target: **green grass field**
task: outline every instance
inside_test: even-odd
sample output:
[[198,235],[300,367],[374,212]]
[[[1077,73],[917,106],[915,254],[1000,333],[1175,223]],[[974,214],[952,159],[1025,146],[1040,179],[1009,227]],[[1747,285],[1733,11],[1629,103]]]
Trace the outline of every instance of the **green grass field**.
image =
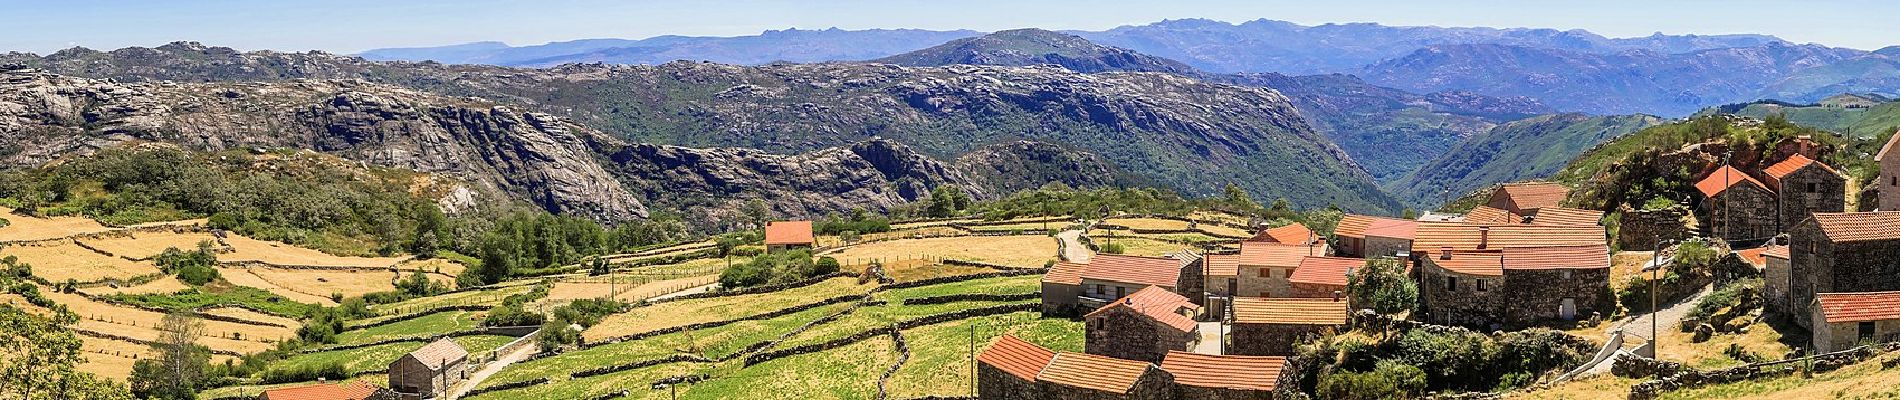
[[414,319],[368,328],[343,332],[337,338],[339,344],[356,344],[423,335],[444,334],[477,328],[481,320],[472,318],[482,313],[463,311],[450,311],[432,314]]
[[[427,343],[418,341],[396,343],[346,350],[327,351],[296,355],[272,364],[270,368],[276,370],[299,368],[311,368],[332,363],[342,364],[349,373],[354,374],[385,369],[392,362],[403,355],[422,347]],[[475,335],[471,336],[456,337],[452,339],[467,350],[472,355],[489,352],[515,339],[514,337],[493,335]]]

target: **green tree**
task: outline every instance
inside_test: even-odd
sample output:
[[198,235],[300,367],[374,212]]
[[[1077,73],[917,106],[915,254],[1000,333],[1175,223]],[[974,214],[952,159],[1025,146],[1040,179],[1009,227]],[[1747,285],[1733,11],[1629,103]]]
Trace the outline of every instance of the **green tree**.
[[1347,293],[1355,307],[1368,308],[1383,314],[1394,314],[1414,310],[1417,304],[1418,286],[1405,275],[1404,262],[1387,256],[1367,260],[1364,266],[1348,275]]
[[765,226],[767,222],[771,220],[772,216],[770,207],[761,199],[751,199],[745,203],[741,210],[748,223],[755,228],[761,228]]
[[[76,366],[85,360],[80,350],[84,343],[71,330],[78,317],[62,307],[54,307],[55,311],[51,316],[36,315],[11,306],[0,305],[0,355],[6,362],[0,362],[0,398],[24,399],[127,400],[133,398],[126,387],[78,370]],[[9,279],[0,279],[0,283],[6,283]]]
[[1235,208],[1240,211],[1246,211],[1251,212],[1261,209],[1261,206],[1251,198],[1250,194],[1240,187],[1232,182],[1228,182],[1224,189],[1224,201],[1230,206]]
[[163,317],[158,328],[161,336],[150,345],[158,356],[154,359],[142,359],[134,363],[134,369],[129,381],[135,394],[147,399],[195,399],[197,391],[204,382],[206,370],[209,364],[210,349],[196,343],[197,338],[204,334],[204,323],[196,317],[187,314],[175,313]]

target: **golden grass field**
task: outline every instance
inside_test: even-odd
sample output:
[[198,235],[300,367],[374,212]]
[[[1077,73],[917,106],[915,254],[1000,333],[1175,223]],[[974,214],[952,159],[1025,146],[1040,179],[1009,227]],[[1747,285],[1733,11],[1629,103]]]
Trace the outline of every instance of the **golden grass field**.
[[950,258],[1025,267],[1042,267],[1046,261],[1057,259],[1057,243],[1055,239],[1044,236],[969,236],[957,237],[895,240],[851,246],[826,255],[838,259],[842,264],[863,265],[872,260],[880,260],[887,263],[905,260]]
[[922,260],[908,260],[884,264],[885,274],[895,280],[902,282],[948,276],[964,275],[987,272],[994,272],[994,269],[977,267],[948,265]]
[[1104,224],[1108,224],[1126,227],[1132,229],[1155,230],[1185,230],[1189,228],[1189,222],[1175,220],[1152,218],[1114,218],[1103,221]]
[[329,298],[327,294],[319,295],[283,287],[257,274],[253,273],[251,269],[245,268],[238,268],[220,267],[219,270],[221,278],[234,285],[250,287],[264,290],[277,295],[282,296],[294,301],[329,306],[333,306],[338,304]]
[[774,292],[750,295],[684,300],[637,308],[625,313],[611,315],[583,333],[585,340],[591,341],[671,327],[733,318],[764,313],[846,294],[862,293],[872,289],[874,285],[857,285],[857,278],[835,278],[817,284]]
[[1176,244],[1136,237],[1116,237],[1112,239],[1104,237],[1093,237],[1094,242],[1099,246],[1111,243],[1117,244],[1123,247],[1123,254],[1127,255],[1157,257],[1164,256],[1186,250],[1200,250],[1197,246],[1182,244]]
[[[42,290],[43,294],[50,299],[69,308],[81,318],[75,329],[123,336],[144,340],[154,340],[160,337],[156,327],[164,317],[164,313],[94,301],[81,295]],[[205,332],[198,342],[212,349],[249,353],[267,350],[276,347],[272,342],[293,337],[299,325],[293,323],[283,327],[264,326],[218,321],[204,320]]]
[[1221,236],[1232,237],[1251,237],[1253,233],[1246,230],[1217,225],[1207,224],[1200,224],[1197,228],[1206,232]]
[[1252,220],[1251,218],[1217,211],[1198,210],[1189,213],[1187,218],[1196,220],[1213,221],[1238,225],[1248,225]]
[[964,218],[962,219],[955,219],[936,221],[924,221],[892,224],[890,228],[894,231],[899,230],[912,229],[919,228],[944,226],[952,224],[962,224],[983,222],[981,218]]
[[256,287],[297,300],[287,291],[307,296],[327,299],[335,292],[345,297],[356,297],[367,293],[389,291],[395,290],[394,280],[399,278],[398,274],[386,271],[366,270],[329,270],[274,268],[268,267],[233,268],[225,267],[219,269],[222,274],[254,276],[271,287]]
[[644,282],[618,273],[617,280],[612,283],[607,283],[608,276],[590,277],[574,281],[566,281],[555,283],[550,289],[547,301],[553,304],[564,303],[571,300],[601,298],[608,296],[610,289],[617,292],[615,298],[626,301],[636,301],[694,287],[709,285],[717,281],[719,275],[705,275]]
[[[939,237],[966,236],[968,232],[958,229],[940,225],[889,231],[877,233],[860,235],[858,243],[883,240],[908,239]],[[821,235],[814,237],[815,245],[822,247],[837,247],[845,245],[841,237],[834,235]]]
[[92,282],[107,278],[126,279],[137,276],[160,273],[158,267],[150,262],[137,262],[110,256],[102,255],[74,244],[66,243],[54,246],[10,246],[0,249],[0,256],[17,256],[19,261],[31,265],[33,274],[51,282],[63,282],[71,279],[83,282]]
[[1611,290],[1619,290],[1626,286],[1630,277],[1641,274],[1646,278],[1650,276],[1640,271],[1651,259],[1653,252],[1649,251],[1624,251],[1613,254],[1610,279]]
[[0,207],[0,217],[11,222],[7,227],[0,227],[0,241],[24,241],[53,239],[70,237],[75,235],[110,231],[115,229],[103,225],[92,219],[77,217],[34,218],[15,214],[12,208]]
[[451,260],[443,258],[434,258],[425,260],[415,260],[407,261],[397,265],[398,269],[407,271],[414,270],[427,272],[438,276],[438,277],[447,279],[452,282],[454,277],[460,274],[467,266]]
[[350,257],[329,255],[320,251],[271,241],[264,241],[236,235],[227,235],[225,240],[236,252],[219,255],[219,261],[256,261],[278,265],[305,265],[351,267],[386,268],[394,265],[404,259],[395,257]]
[[165,233],[133,233],[129,236],[82,240],[85,244],[122,257],[145,259],[158,255],[168,248],[175,248],[188,251],[198,248],[199,243],[209,241],[214,247],[218,245],[215,237],[208,233]]
[[173,293],[190,287],[177,280],[175,276],[168,275],[140,285],[125,287],[116,287],[109,285],[104,285],[79,289],[80,292],[90,295],[99,296],[117,294],[139,294],[162,293]]

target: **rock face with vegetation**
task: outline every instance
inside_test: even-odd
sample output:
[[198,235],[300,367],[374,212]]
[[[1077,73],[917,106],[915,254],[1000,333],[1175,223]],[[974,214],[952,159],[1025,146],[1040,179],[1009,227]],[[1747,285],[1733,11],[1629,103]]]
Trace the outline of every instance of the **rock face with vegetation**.
[[1661,118],[1643,115],[1611,116],[1591,116],[1580,114],[1552,114],[1506,123],[1464,140],[1404,177],[1387,185],[1389,192],[1416,207],[1431,208],[1459,196],[1500,183],[1543,178],[1555,173],[1573,158],[1601,143],[1662,122]]
[[1088,188],[1138,185],[1142,179],[1124,172],[1098,155],[1069,149],[1056,144],[1030,141],[1018,141],[987,146],[958,157],[953,164],[976,184],[992,195],[1006,195],[1026,190],[1036,189],[1046,184],[1057,183],[1073,188]]

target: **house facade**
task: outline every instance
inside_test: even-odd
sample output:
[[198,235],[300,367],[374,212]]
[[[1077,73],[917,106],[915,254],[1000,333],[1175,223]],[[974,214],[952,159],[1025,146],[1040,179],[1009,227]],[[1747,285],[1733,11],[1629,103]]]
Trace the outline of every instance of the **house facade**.
[[1597,314],[1609,315],[1614,304],[1609,287],[1609,251],[1601,226],[1545,226],[1541,225],[1479,226],[1446,224],[1422,229],[1420,245],[1437,245],[1438,251],[1416,251],[1423,257],[1415,257],[1419,279],[1421,310],[1426,321],[1438,324],[1474,326],[1524,326],[1550,320],[1572,320]]
[[1343,296],[1347,288],[1348,274],[1364,266],[1366,259],[1356,258],[1328,257],[1309,256],[1302,259],[1298,267],[1289,278],[1290,297],[1303,298],[1330,298],[1336,296]]
[[1170,351],[1188,350],[1199,337],[1197,325],[1192,317],[1199,307],[1189,302],[1187,298],[1159,287],[1150,286],[1113,302],[1086,315],[1084,319],[1086,332],[1085,353],[1122,359],[1158,363]]
[[1044,275],[1040,283],[1042,299],[1042,312],[1045,317],[1066,317],[1078,314],[1078,299],[1082,292],[1081,285],[1081,275],[1086,265],[1064,261],[1052,266]]
[[1789,249],[1786,245],[1772,245],[1761,249],[1758,255],[1762,271],[1763,281],[1762,296],[1764,304],[1764,310],[1771,312],[1784,311],[1790,309],[1792,277]]
[[468,362],[469,353],[459,345],[447,338],[441,338],[399,358],[390,364],[388,369],[390,389],[398,393],[405,399],[439,398],[446,397],[450,389],[456,384],[467,379],[470,372]]
[[[1900,229],[1892,228],[1900,225],[1900,212],[1882,210],[1881,212],[1817,213],[1791,230],[1789,248],[1790,276],[1788,309],[1786,314],[1796,316],[1811,315],[1816,293],[1847,293],[1893,291],[1900,290]],[[1797,323],[1812,329],[1811,318],[1793,318]]]
[[1338,247],[1335,252],[1338,256],[1365,258],[1383,256],[1400,256],[1406,254],[1411,246],[1418,221],[1358,215],[1345,215],[1337,224],[1334,235]]
[[1780,229],[1789,229],[1817,212],[1843,212],[1845,205],[1846,179],[1837,171],[1823,163],[1812,160],[1800,154],[1794,154],[1785,160],[1764,169],[1764,183],[1777,195],[1779,223]]
[[1696,184],[1697,189],[1704,195],[1698,206],[1699,219],[1708,235],[1730,241],[1760,240],[1775,237],[1779,231],[1779,209],[1776,196],[1765,184],[1732,167],[1725,165],[1710,174]]
[[1148,287],[1155,286],[1184,296],[1198,296],[1202,293],[1182,293],[1183,272],[1191,268],[1201,268],[1200,263],[1176,258],[1097,254],[1087,263],[1060,262],[1053,266],[1042,280],[1043,311],[1050,315],[1076,315],[1091,312],[1113,301]]
[[1812,327],[1812,342],[1814,353],[1825,353],[1850,349],[1864,343],[1887,343],[1900,341],[1900,291],[1845,293],[1822,293],[1817,295],[1809,323]]
[[1878,193],[1878,210],[1893,211],[1900,211],[1900,149],[1896,149],[1896,143],[1900,143],[1900,134],[1895,134],[1887,141],[1876,155],[1875,158],[1879,166],[1879,175],[1874,185]]
[[1349,313],[1346,301],[1329,298],[1270,298],[1236,297],[1233,301],[1233,314],[1230,331],[1231,341],[1226,352],[1237,355],[1272,356],[1286,356],[1294,354],[1298,345],[1307,338],[1316,337],[1325,331],[1344,329],[1349,323]]
[[1328,249],[1325,245],[1303,246],[1261,242],[1243,242],[1237,258],[1235,295],[1254,297],[1287,297],[1292,296],[1291,276],[1305,257],[1326,255]]

